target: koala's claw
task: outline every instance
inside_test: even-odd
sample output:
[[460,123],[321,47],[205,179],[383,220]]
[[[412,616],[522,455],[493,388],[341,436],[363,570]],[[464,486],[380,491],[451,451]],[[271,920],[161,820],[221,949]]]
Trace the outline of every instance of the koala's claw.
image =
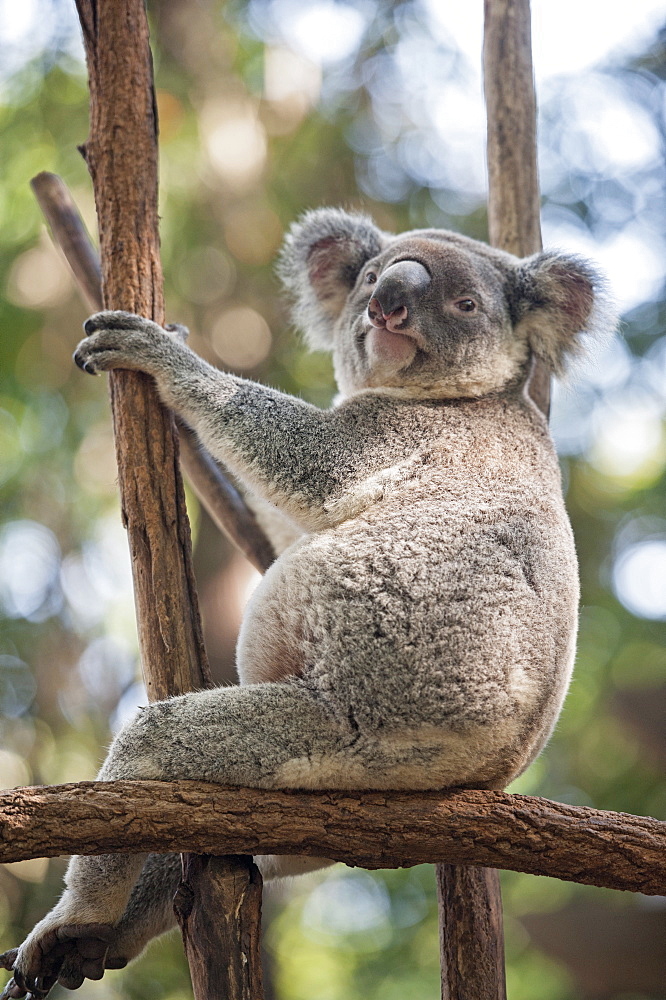
[[17,986],[14,978],[11,978],[8,982],[0,995],[0,1000],[20,1000],[20,998],[26,997],[27,991]]
[[13,970],[14,975],[0,995],[0,1000],[44,1000],[57,981],[70,990],[78,988],[85,979],[101,979],[104,973],[106,955],[115,932],[113,926],[106,924],[65,924],[47,931],[35,942],[28,956],[21,962],[21,949],[12,949],[0,957],[0,965]]
[[152,326],[162,334],[162,327],[150,320],[132,313],[120,310],[106,310],[97,313],[88,318],[83,325],[84,332],[89,336],[101,329],[136,331],[143,331]]
[[[26,1000],[44,1000],[52,987],[56,982],[56,977],[38,977],[34,982],[30,990],[18,970],[14,975],[7,983],[4,989],[0,995],[0,1000],[21,1000],[26,997]],[[13,949],[14,953],[18,953],[18,949]]]
[[73,359],[78,367],[85,372],[92,375],[99,375],[102,373],[97,370],[91,362],[91,359],[87,358],[77,349],[73,356]]
[[[11,977],[0,995],[0,1000],[18,1000],[26,995],[27,991],[18,985],[14,977]],[[18,948],[13,948],[1,954],[0,955],[0,968],[12,971],[18,954]]]

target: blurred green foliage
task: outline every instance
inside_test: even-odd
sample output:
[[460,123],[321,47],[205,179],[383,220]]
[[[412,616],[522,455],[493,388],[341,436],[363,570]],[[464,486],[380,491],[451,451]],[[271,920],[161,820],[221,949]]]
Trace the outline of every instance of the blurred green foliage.
[[[327,405],[334,391],[328,358],[305,353],[291,334],[271,266],[285,228],[301,210],[318,204],[360,205],[388,229],[436,224],[486,236],[477,70],[433,6],[414,1],[299,4],[285,0],[151,4],[161,125],[163,248],[169,316],[192,327],[192,345],[209,359]],[[6,786],[93,778],[113,728],[141,701],[128,560],[118,518],[112,441],[103,382],[82,378],[69,362],[86,310],[47,235],[27,182],[42,169],[63,175],[94,232],[90,184],[76,147],[87,135],[87,93],[73,9],[59,0],[41,0],[1,29],[0,160],[0,483],[0,783]],[[665,477],[666,354],[663,249],[666,203],[663,181],[665,35],[662,29],[633,51],[573,74],[547,77],[540,93],[545,242],[586,250],[606,262],[624,308],[623,339],[611,339],[555,399],[553,421],[581,563],[582,611],[577,671],[561,720],[548,749],[514,787],[560,800],[665,817],[666,559]],[[339,867],[267,891],[266,955],[272,995],[283,1000],[391,1000],[439,996],[437,918],[432,871],[424,866],[408,871],[370,873]],[[662,902],[508,873],[504,880],[510,1000],[666,997],[666,952],[644,943],[666,938],[666,910]],[[231,676],[233,637],[251,575],[191,502],[208,647],[219,679]],[[155,944],[138,964],[81,989],[80,997],[181,998],[190,994],[179,942],[172,936]],[[52,903],[64,866],[37,860],[0,870],[0,923],[4,946],[17,942]],[[621,939],[612,943],[616,918],[621,921]]]

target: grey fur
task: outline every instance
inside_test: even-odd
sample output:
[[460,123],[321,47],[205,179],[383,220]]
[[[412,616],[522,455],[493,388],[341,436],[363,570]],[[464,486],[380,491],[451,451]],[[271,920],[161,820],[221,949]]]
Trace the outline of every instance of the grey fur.
[[[198,778],[253,786],[418,789],[464,786],[503,788],[531,762],[549,738],[565,695],[574,656],[578,593],[575,551],[561,493],[558,465],[545,421],[522,391],[531,350],[559,368],[583,331],[604,323],[604,301],[593,266],[570,255],[540,254],[523,261],[457,234],[432,229],[395,236],[380,232],[367,218],[323,209],[306,215],[287,238],[280,269],[311,344],[331,347],[343,399],[327,412],[267,387],[222,373],[193,354],[180,338],[131,313],[101,313],[89,320],[75,357],[80,366],[93,373],[120,366],[153,374],[162,399],[194,428],[205,446],[232,470],[261,507],[262,521],[286,547],[251,599],[238,642],[239,686],[188,695],[146,707],[115,739],[100,778]],[[17,963],[17,979],[28,986],[50,967],[41,947],[52,929],[69,924],[113,925],[112,964],[131,956],[165,926],[174,869],[170,861],[152,861],[129,897],[144,858],[73,858],[63,899],[25,941]],[[270,858],[262,862],[267,875],[302,870],[325,861]],[[68,983],[87,972],[84,960],[73,945],[65,970]],[[81,930],[81,954],[103,932]],[[150,876],[161,864],[172,874],[163,879]]]

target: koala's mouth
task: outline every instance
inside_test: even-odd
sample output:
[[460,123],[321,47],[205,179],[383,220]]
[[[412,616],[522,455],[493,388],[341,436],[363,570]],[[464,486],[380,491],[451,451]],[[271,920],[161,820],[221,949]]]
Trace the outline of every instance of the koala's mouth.
[[400,330],[393,328],[387,323],[381,326],[372,323],[366,328],[365,337],[365,352],[371,368],[387,369],[396,372],[406,367],[412,363],[418,351],[423,349],[423,337],[412,327],[406,326]]

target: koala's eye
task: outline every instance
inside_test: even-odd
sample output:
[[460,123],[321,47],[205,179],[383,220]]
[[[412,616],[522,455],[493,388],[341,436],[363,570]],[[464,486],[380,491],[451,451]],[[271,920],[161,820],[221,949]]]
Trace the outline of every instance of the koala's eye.
[[370,271],[365,275],[365,284],[373,284],[377,282],[377,276],[374,272]]
[[477,308],[477,303],[472,298],[463,298],[455,301],[453,304],[455,308],[462,312],[469,313],[475,312]]

